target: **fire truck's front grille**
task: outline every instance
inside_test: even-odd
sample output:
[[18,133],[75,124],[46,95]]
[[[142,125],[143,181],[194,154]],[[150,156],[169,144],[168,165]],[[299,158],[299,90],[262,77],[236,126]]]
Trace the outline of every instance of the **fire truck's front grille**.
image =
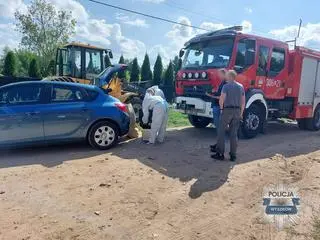
[[212,91],[212,85],[207,84],[205,85],[187,86],[184,87],[184,95],[187,96],[201,97],[205,97],[206,96],[206,92],[211,93]]

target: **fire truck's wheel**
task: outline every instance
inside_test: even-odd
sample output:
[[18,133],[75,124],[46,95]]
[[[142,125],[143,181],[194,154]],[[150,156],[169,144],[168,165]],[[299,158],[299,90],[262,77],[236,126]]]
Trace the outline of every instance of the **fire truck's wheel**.
[[204,117],[192,115],[188,115],[189,122],[195,127],[198,128],[204,128],[208,126],[211,122],[212,121],[211,118]]
[[262,113],[262,111],[259,107],[259,106],[254,104],[249,107],[249,108],[245,110],[242,126],[241,127],[243,135],[246,138],[253,138],[261,132],[263,125],[263,121],[264,121]]
[[307,119],[306,123],[307,129],[312,131],[316,131],[320,130],[320,105],[318,105],[315,110],[314,113],[314,114],[313,118],[309,119]]
[[134,110],[136,118],[136,122],[139,123],[140,121],[141,118],[142,120],[142,114],[141,116],[142,110],[142,100],[138,97],[134,97],[128,101],[129,104],[130,102]]

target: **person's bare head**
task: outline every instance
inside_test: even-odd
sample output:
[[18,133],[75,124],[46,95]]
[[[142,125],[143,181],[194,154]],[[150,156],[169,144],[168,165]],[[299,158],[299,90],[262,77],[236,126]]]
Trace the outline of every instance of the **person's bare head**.
[[236,71],[232,70],[230,70],[226,73],[226,77],[228,81],[235,81],[237,75]]
[[218,75],[221,80],[225,80],[226,78],[226,71],[223,67],[222,69],[219,69],[218,74]]

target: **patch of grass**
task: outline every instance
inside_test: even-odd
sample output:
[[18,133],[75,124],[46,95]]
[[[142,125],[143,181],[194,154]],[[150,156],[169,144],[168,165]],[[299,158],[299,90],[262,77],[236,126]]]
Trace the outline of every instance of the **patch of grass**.
[[313,225],[313,229],[311,233],[312,239],[315,240],[320,240],[320,218],[315,218],[314,221]]
[[169,111],[168,122],[168,128],[179,127],[188,126],[192,125],[189,123],[188,116],[185,114],[183,114],[175,111],[170,107]]

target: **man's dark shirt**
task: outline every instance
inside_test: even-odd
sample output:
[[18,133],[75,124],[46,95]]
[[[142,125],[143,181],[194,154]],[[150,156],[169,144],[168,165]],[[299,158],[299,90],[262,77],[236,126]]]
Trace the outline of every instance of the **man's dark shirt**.
[[[216,93],[215,91],[213,94],[213,96],[219,96],[220,98],[222,90],[223,86],[228,82],[225,80],[223,80],[220,84]],[[212,106],[219,106],[219,99],[217,99],[213,98],[212,102]]]

